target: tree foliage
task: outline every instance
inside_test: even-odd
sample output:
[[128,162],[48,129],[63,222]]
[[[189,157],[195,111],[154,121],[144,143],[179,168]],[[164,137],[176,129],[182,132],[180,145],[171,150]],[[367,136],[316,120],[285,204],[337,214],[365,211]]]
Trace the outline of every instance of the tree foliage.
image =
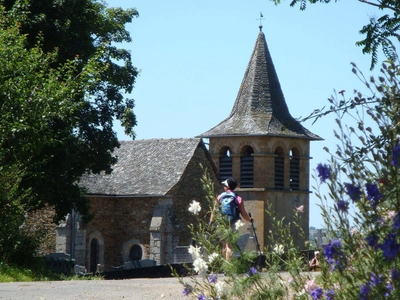
[[24,172],[19,184],[21,191],[30,190],[29,196],[22,200],[29,210],[41,208],[46,204],[54,205],[56,210],[56,221],[61,219],[74,208],[88,220],[89,207],[78,184],[81,176],[86,172],[98,173],[102,171],[109,173],[117,159],[111,154],[119,145],[117,136],[113,129],[114,120],[120,120],[127,134],[134,138],[133,128],[136,124],[136,118],[133,112],[134,103],[132,99],[125,99],[123,93],[132,91],[138,71],[132,64],[130,52],[117,47],[116,43],[128,42],[132,39],[124,26],[139,14],[133,9],[107,8],[104,2],[88,0],[53,1],[14,0],[0,2],[0,35],[0,110],[2,117],[0,121],[0,167],[22,166]]
[[[68,173],[57,172],[55,165],[53,170],[40,168],[58,157],[57,149],[68,148],[68,143],[74,143],[76,138],[74,131],[79,123],[76,113],[85,104],[76,102],[78,96],[82,97],[99,79],[103,65],[97,56],[90,60],[79,74],[75,73],[80,61],[70,61],[55,69],[51,66],[56,60],[58,52],[44,53],[40,47],[40,43],[30,49],[26,49],[26,37],[20,34],[18,26],[10,26],[0,29],[0,114],[0,170],[0,262],[22,262],[33,254],[39,245],[36,233],[30,234],[23,228],[26,214],[31,211],[44,206],[46,202],[55,206],[60,214],[72,204],[88,215],[88,207],[84,201],[66,204],[65,201],[71,201],[68,192],[75,191],[76,198],[80,198],[79,187],[73,184],[69,186],[67,180],[72,179],[74,170]],[[59,198],[51,198],[50,193],[58,193]],[[65,127],[57,129],[57,122],[62,123]],[[58,171],[66,171],[61,164]],[[36,180],[37,186],[29,185]],[[72,163],[70,158],[65,164]],[[69,190],[63,190],[67,185]],[[49,198],[45,199],[47,191]],[[59,191],[53,189],[60,187]]]
[[[398,33],[400,26],[400,2],[396,0],[356,0],[362,3],[375,7],[381,11],[389,12],[378,18],[372,17],[371,16],[369,24],[363,26],[359,32],[365,36],[364,39],[356,42],[356,46],[362,46],[362,53],[371,55],[371,70],[378,64],[378,50],[381,49],[388,60],[393,61],[398,58],[396,51],[395,43],[400,41],[400,37]],[[306,10],[307,4],[339,2],[337,0],[290,0],[290,6],[294,6],[299,5],[300,10]],[[271,0],[276,4],[280,4],[282,0]]]

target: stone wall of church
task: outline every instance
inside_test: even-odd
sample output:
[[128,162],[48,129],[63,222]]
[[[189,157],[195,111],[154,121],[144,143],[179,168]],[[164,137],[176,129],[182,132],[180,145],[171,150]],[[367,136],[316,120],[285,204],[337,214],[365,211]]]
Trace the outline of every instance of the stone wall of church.
[[176,217],[173,223],[176,231],[179,237],[179,245],[184,246],[190,245],[191,241],[191,235],[188,229],[189,224],[196,222],[196,217],[191,214],[188,210],[190,203],[194,200],[200,202],[202,209],[200,213],[200,217],[204,217],[206,213],[210,210],[209,204],[206,198],[206,194],[203,188],[201,181],[204,172],[200,165],[207,169],[214,184],[215,189],[214,194],[216,195],[223,190],[222,186],[217,177],[213,169],[214,166],[211,165],[205,153],[201,148],[197,148],[181,179],[170,192],[173,196],[174,200],[174,210]]
[[142,247],[143,255],[143,259],[150,258],[150,236],[149,229],[154,209],[158,204],[161,198],[150,197],[134,198],[97,197],[95,198],[90,198],[91,212],[95,215],[90,223],[85,226],[86,234],[87,238],[86,243],[86,256],[87,265],[90,265],[90,257],[91,237],[97,236],[98,240],[102,239],[104,244],[104,266],[105,270],[110,270],[114,267],[123,266],[124,262],[123,254],[124,250],[123,246],[131,240]]

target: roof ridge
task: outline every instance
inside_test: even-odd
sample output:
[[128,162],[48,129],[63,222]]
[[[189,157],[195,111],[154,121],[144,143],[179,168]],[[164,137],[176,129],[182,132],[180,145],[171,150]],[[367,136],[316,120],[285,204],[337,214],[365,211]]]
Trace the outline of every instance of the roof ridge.
[[199,140],[199,137],[191,137],[189,138],[182,137],[178,138],[154,138],[144,139],[126,140],[119,140],[119,142],[130,142],[147,141],[164,141],[181,140]]

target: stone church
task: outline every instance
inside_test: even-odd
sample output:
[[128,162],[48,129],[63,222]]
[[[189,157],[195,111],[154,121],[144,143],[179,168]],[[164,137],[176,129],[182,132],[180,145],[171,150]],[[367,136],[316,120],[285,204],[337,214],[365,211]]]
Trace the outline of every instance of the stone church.
[[[244,198],[246,210],[253,214],[259,242],[262,248],[267,245],[270,223],[265,210],[269,202],[278,219],[284,217],[291,222],[296,207],[304,206],[301,227],[308,238],[309,216],[309,177],[310,141],[323,140],[305,128],[290,115],[261,26],[260,31],[231,112],[227,118],[214,127],[194,138],[122,141],[120,148],[115,151],[118,161],[110,175],[92,175],[82,179],[82,184],[86,189],[95,218],[88,224],[82,224],[78,216],[72,213],[57,228],[56,252],[65,252],[90,271],[94,271],[97,264],[103,265],[106,271],[122,265],[126,267],[143,266],[147,263],[158,265],[174,262],[174,251],[191,243],[188,225],[194,221],[188,210],[191,200],[204,201],[204,193],[200,179],[203,173],[200,164],[210,172],[217,193],[221,191],[220,181],[232,176],[238,180],[239,185],[236,191]],[[302,248],[304,240],[293,230],[296,243]],[[245,246],[249,249],[254,249],[254,241],[250,238]],[[208,140],[208,149],[205,145],[204,139]]]

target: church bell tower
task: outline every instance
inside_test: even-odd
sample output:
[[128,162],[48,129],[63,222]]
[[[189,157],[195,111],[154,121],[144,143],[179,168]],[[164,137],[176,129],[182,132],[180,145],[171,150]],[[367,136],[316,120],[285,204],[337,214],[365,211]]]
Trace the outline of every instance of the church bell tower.
[[[309,181],[310,141],[317,141],[322,139],[305,128],[296,120],[290,114],[269,52],[264,34],[261,27],[251,56],[231,112],[228,117],[211,129],[198,136],[209,139],[209,151],[219,171],[221,181],[229,177],[235,177],[239,184],[235,191],[244,199],[246,210],[253,214],[259,242],[262,249],[268,244],[268,237],[271,224],[265,209],[269,203],[279,220],[283,217],[289,222],[293,220],[296,207],[304,206],[300,224],[308,240],[309,224]],[[292,233],[296,244],[304,250],[304,240],[293,226]]]

